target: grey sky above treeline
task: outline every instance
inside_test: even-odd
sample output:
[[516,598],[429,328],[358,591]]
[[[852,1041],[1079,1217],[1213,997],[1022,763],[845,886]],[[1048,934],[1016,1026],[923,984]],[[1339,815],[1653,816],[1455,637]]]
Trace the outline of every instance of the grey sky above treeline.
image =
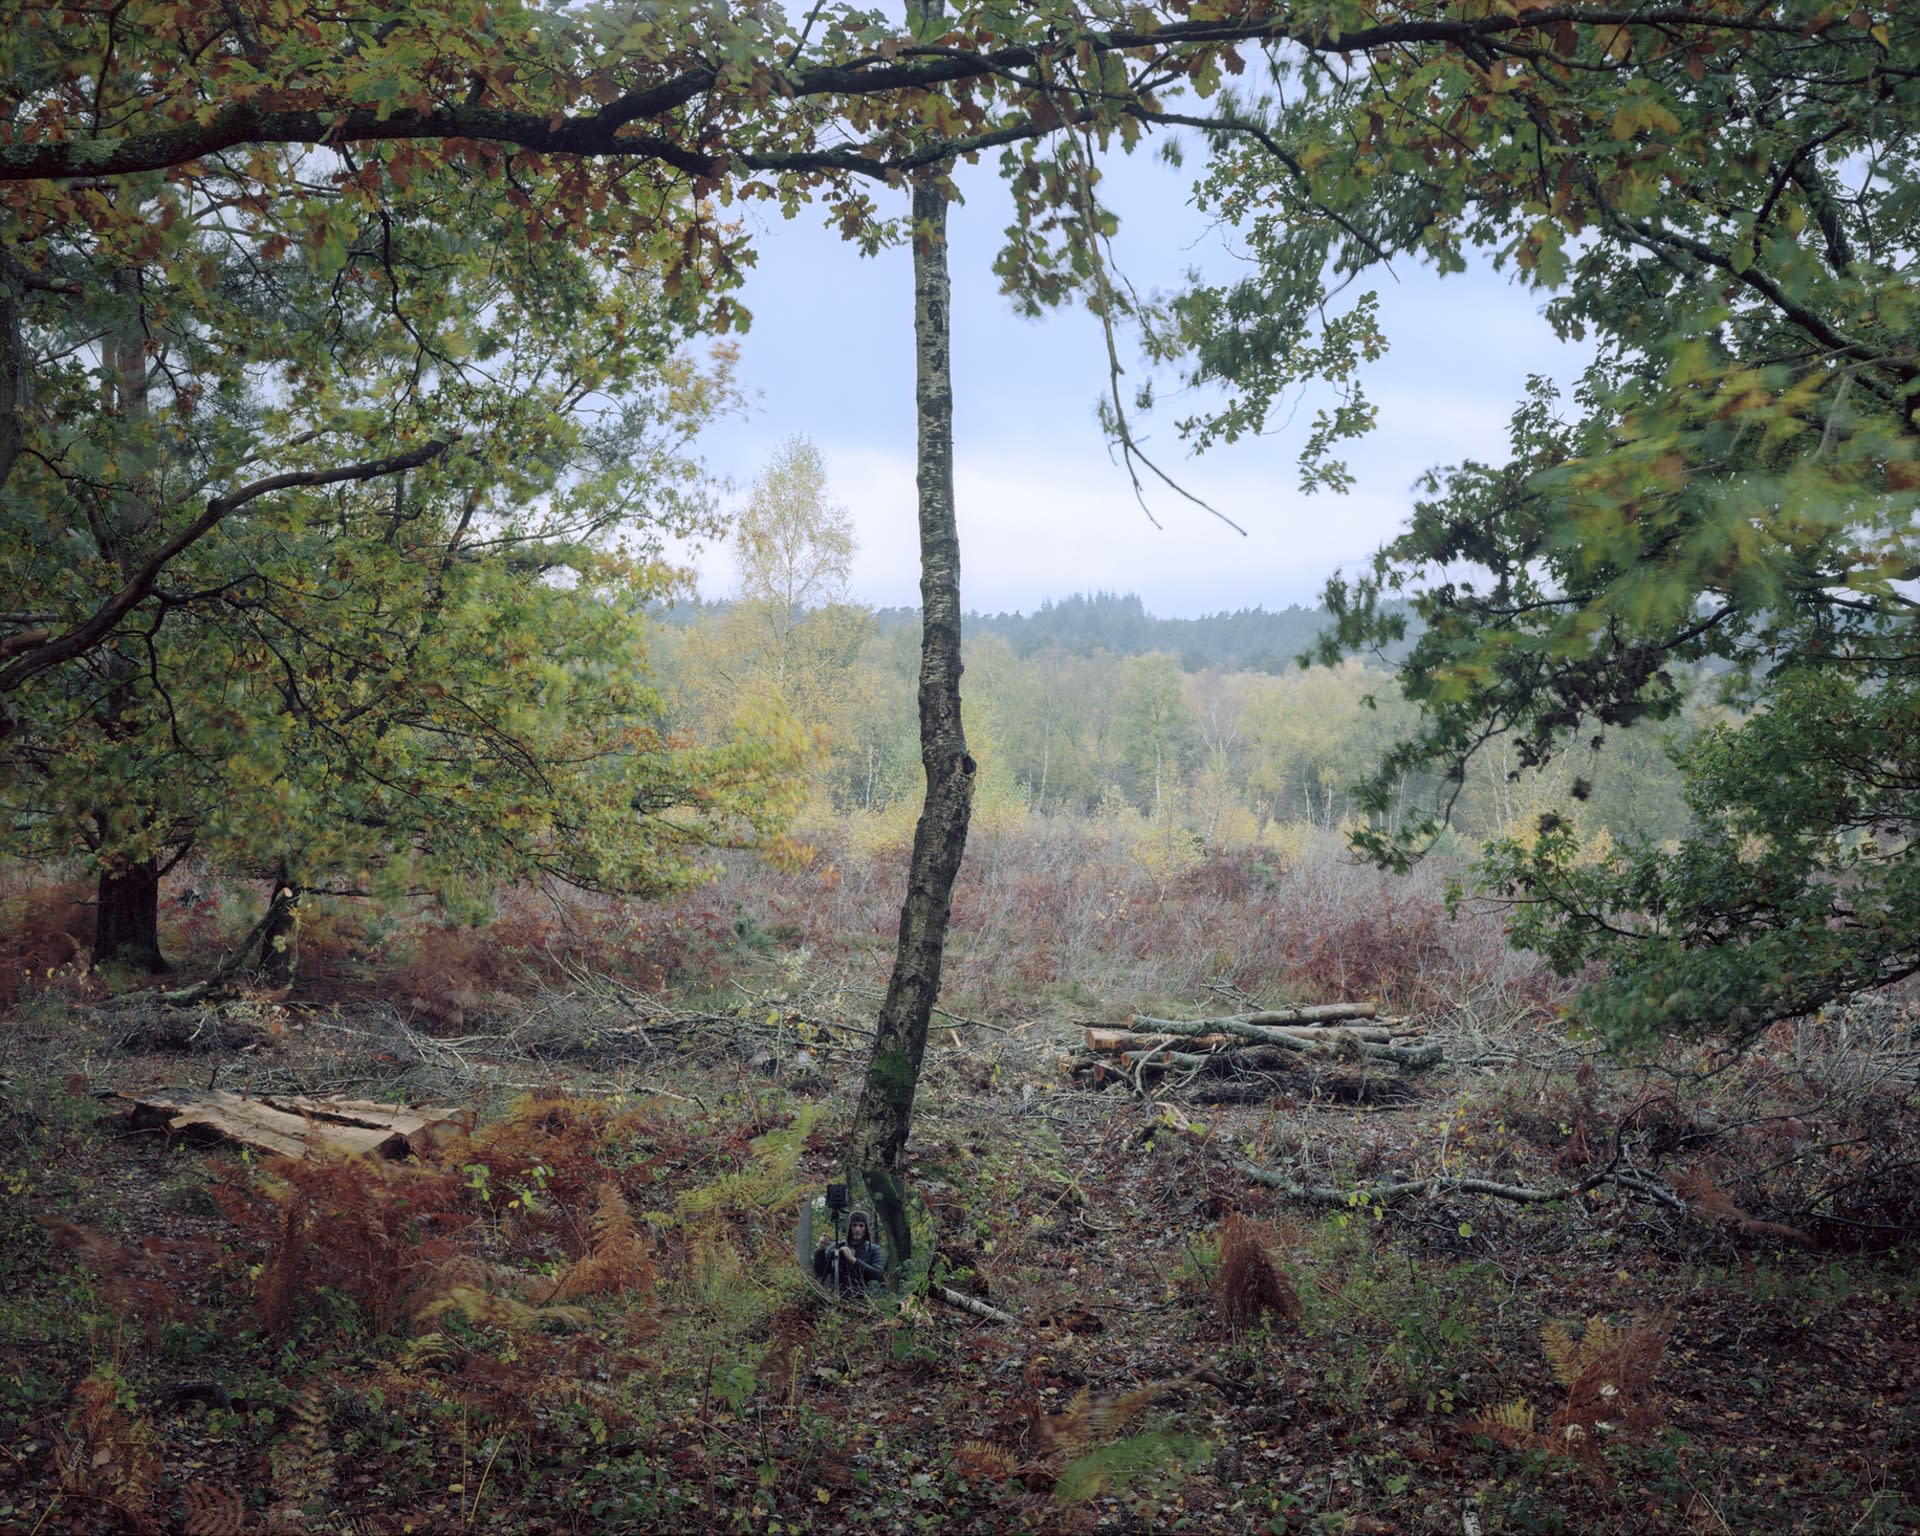
[[[1299,494],[1294,460],[1320,401],[1308,397],[1269,436],[1189,458],[1171,423],[1195,404],[1169,378],[1156,381],[1161,406],[1146,427],[1150,449],[1181,483],[1248,530],[1244,538],[1163,487],[1149,497],[1158,530],[1135,502],[1126,473],[1110,456],[1094,415],[1106,382],[1104,345],[1094,318],[1078,309],[1031,321],[1015,315],[990,271],[1008,200],[985,166],[962,182],[968,200],[951,215],[957,482],[965,604],[978,612],[1033,611],[1048,599],[1101,590],[1139,593],[1148,611],[1167,618],[1316,602],[1328,574],[1364,560],[1410,513],[1414,480],[1433,464],[1503,456],[1507,421],[1532,372],[1571,382],[1586,362],[1586,349],[1558,342],[1539,313],[1540,297],[1485,268],[1442,279],[1426,269],[1401,267],[1376,282],[1390,351],[1365,379],[1381,425],[1348,456],[1358,484],[1345,496]],[[752,212],[760,256],[744,294],[754,322],[741,341],[740,379],[754,397],[748,415],[712,430],[704,446],[712,468],[731,479],[740,499],[784,437],[805,435],[825,454],[834,498],[852,512],[860,544],[851,595],[878,608],[918,602],[914,509],[910,263],[903,249],[865,260],[809,215],[791,222]],[[1237,259],[1188,203],[1186,174],[1139,156],[1116,167],[1107,184],[1123,221],[1114,252],[1141,291],[1171,288],[1190,267],[1222,275]],[[722,547],[699,557],[701,595],[726,596],[734,576]],[[1146,373],[1129,362],[1128,389]]]

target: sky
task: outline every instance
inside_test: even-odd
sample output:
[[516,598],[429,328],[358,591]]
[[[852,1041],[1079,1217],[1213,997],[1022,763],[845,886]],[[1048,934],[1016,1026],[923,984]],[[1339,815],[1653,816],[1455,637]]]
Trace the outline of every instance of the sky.
[[[1572,383],[1586,362],[1586,349],[1558,342],[1540,314],[1540,296],[1485,268],[1446,278],[1404,263],[1374,278],[1390,352],[1364,378],[1380,424],[1346,454],[1358,484],[1345,495],[1299,493],[1295,460],[1315,413],[1311,398],[1267,436],[1191,456],[1171,426],[1179,404],[1162,380],[1160,409],[1144,428],[1149,453],[1183,485],[1245,529],[1245,537],[1163,487],[1148,491],[1156,528],[1136,502],[1126,470],[1110,454],[1094,413],[1107,384],[1100,326],[1082,309],[1054,311],[1036,322],[1016,315],[990,268],[1011,204],[989,165],[962,171],[963,203],[950,210],[956,477],[964,607],[977,612],[1032,611],[1046,599],[1099,590],[1140,593],[1150,614],[1182,618],[1247,607],[1314,603],[1329,573],[1361,564],[1409,515],[1417,476],[1436,464],[1503,456],[1507,421],[1531,372]],[[748,412],[707,432],[701,446],[711,469],[733,481],[736,506],[781,442],[795,433],[810,438],[826,458],[833,500],[850,510],[859,544],[849,597],[874,606],[917,605],[911,259],[903,248],[867,259],[805,214],[791,222],[758,210],[748,213],[760,257],[742,296],[754,322],[740,342],[740,381],[751,395]],[[1170,289],[1191,266],[1224,276],[1238,260],[1189,203],[1192,153],[1185,173],[1140,154],[1111,169],[1102,191],[1122,217],[1114,254],[1140,290]],[[695,556],[702,597],[726,597],[735,582],[729,551],[717,546]],[[1127,356],[1129,398],[1139,365]]]

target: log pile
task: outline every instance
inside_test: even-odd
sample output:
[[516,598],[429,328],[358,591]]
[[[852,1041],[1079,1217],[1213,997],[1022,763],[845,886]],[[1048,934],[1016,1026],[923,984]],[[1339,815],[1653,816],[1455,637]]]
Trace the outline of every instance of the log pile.
[[1293,1008],[1269,1009],[1187,1020],[1133,1014],[1127,1028],[1085,1025],[1085,1044],[1068,1062],[1074,1079],[1099,1087],[1118,1081],[1143,1093],[1153,1087],[1184,1086],[1205,1102],[1253,1102],[1299,1088],[1361,1103],[1408,1096],[1403,1091],[1385,1087],[1367,1068],[1386,1065],[1404,1071],[1438,1064],[1443,1047],[1405,1019],[1382,1017],[1373,1003],[1333,1003]]

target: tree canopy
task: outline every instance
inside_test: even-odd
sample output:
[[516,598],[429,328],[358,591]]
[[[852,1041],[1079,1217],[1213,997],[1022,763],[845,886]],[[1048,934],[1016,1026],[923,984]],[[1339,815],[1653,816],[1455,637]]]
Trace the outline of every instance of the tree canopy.
[[158,963],[150,925],[156,875],[192,848],[289,889],[429,890],[459,908],[506,879],[552,874],[586,887],[648,893],[685,883],[687,845],[765,832],[783,813],[775,778],[795,760],[792,741],[726,739],[697,754],[670,738],[645,678],[641,608],[671,584],[661,541],[718,526],[691,438],[734,399],[728,353],[700,361],[684,350],[686,306],[666,295],[658,269],[537,240],[450,166],[426,166],[362,195],[337,153],[272,151],[285,197],[216,165],[184,178],[131,177],[100,192],[105,217],[46,229],[35,268],[0,272],[21,367],[14,455],[0,499],[0,565],[14,611],[0,675],[18,731],[0,763],[0,799],[17,847],[48,856],[83,851],[102,879],[96,953]]
[[[1565,964],[1604,952],[1629,976],[1619,1028],[1675,1023],[1741,1028],[1913,968],[1901,699],[1911,699],[1917,363],[1913,258],[1920,17],[1892,0],[1684,0],[1657,5],[1511,0],[1252,0],[916,11],[910,26],[852,7],[699,6],[353,5],[318,12],[272,0],[202,8],[147,2],[95,12],[18,0],[0,42],[6,109],[0,128],[0,476],[28,457],[58,463],[31,317],[55,298],[95,305],[163,262],[170,306],[191,305],[214,278],[165,209],[196,204],[245,227],[261,264],[297,247],[337,278],[355,265],[378,294],[392,199],[425,182],[522,238],[650,277],[677,324],[724,328],[742,319],[728,291],[747,253],[726,206],[759,198],[791,211],[810,200],[867,248],[904,232],[876,195],[902,180],[940,190],[955,158],[997,153],[1016,200],[999,272],[1024,306],[1083,300],[1226,398],[1182,424],[1201,446],[1263,429],[1301,386],[1323,389],[1301,467],[1309,487],[1343,485],[1339,445],[1374,424],[1362,372],[1386,345],[1370,297],[1347,286],[1397,260],[1456,268],[1481,251],[1538,288],[1557,327],[1596,339],[1599,359],[1564,416],[1543,388],[1517,414],[1511,462],[1435,473],[1405,535],[1359,583],[1334,588],[1339,650],[1393,639],[1402,622],[1382,601],[1407,595],[1426,626],[1403,671],[1425,723],[1376,787],[1375,812],[1390,812],[1389,779],[1430,761],[1453,773],[1478,745],[1512,735],[1524,760],[1678,706],[1682,665],[1715,661],[1750,719],[1725,761],[1697,748],[1700,783],[1725,794],[1741,867],[1794,899],[1741,898],[1726,871],[1697,875],[1650,904],[1621,865],[1603,890],[1568,885],[1551,829],[1492,872],[1562,943]],[[1253,260],[1245,278],[1142,301],[1111,270],[1095,156],[1177,126],[1202,136],[1201,202],[1240,231]],[[233,513],[240,486],[150,524],[144,559],[44,623],[23,609],[0,644],[0,700],[154,608],[158,571]],[[1871,763],[1830,765],[1855,791],[1818,829],[1768,819],[1759,787],[1729,767],[1795,718],[1885,745]],[[424,417],[387,422],[371,459],[279,460],[290,474],[391,471],[408,455],[448,454]],[[1432,829],[1374,826],[1365,844],[1388,861],[1406,859]],[[1137,467],[1139,456],[1116,352],[1108,423]],[[109,338],[74,375],[106,382],[127,347]],[[1744,964],[1763,979],[1743,992],[1723,985]]]
[[[1407,618],[1383,605],[1405,595],[1423,628],[1401,672],[1423,721],[1373,780],[1364,849],[1402,865],[1432,836],[1443,812],[1387,817],[1393,784],[1426,766],[1462,783],[1472,754],[1509,737],[1522,767],[1629,723],[1672,716],[1699,666],[1714,668],[1747,723],[1718,730],[1683,756],[1699,830],[1675,849],[1640,845],[1587,861],[1559,816],[1544,816],[1537,838],[1497,846],[1483,870],[1493,891],[1520,906],[1516,932],[1571,970],[1605,958],[1609,977],[1582,1004],[1593,1022],[1624,1036],[1671,1028],[1745,1032],[1920,968],[1913,890],[1915,755],[1920,398],[1913,232],[1920,183],[1920,24],[1897,7],[1782,5],[1744,8],[1717,31],[1663,9],[1623,10],[1613,26],[1580,27],[1578,9],[1511,8],[1542,19],[1540,48],[1405,51],[1358,70],[1310,57],[1282,70],[1277,93],[1249,106],[1283,154],[1242,151],[1213,164],[1205,195],[1246,230],[1257,270],[1240,283],[1193,290],[1170,307],[1166,323],[1196,351],[1195,376],[1228,385],[1231,407],[1195,429],[1226,436],[1259,427],[1282,389],[1335,354],[1346,368],[1380,347],[1363,298],[1301,342],[1321,290],[1301,272],[1363,273],[1398,258],[1457,267],[1477,248],[1538,289],[1558,330],[1594,340],[1598,354],[1568,409],[1543,382],[1516,411],[1506,463],[1466,463],[1429,476],[1409,527],[1359,580],[1328,588],[1341,621],[1323,656],[1402,638]],[[1358,389],[1320,420],[1314,451],[1372,416]]]

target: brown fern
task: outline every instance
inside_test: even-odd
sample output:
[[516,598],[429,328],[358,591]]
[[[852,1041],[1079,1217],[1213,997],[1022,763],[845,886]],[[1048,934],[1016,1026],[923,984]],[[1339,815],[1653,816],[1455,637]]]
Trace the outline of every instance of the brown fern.
[[1301,1315],[1301,1302],[1291,1283],[1275,1266],[1267,1248],[1265,1229],[1237,1214],[1228,1217],[1220,1229],[1218,1262],[1214,1277],[1213,1298],[1219,1315],[1236,1335],[1271,1319],[1284,1323],[1297,1322]]
[[1617,1325],[1601,1318],[1590,1321],[1576,1340],[1564,1325],[1549,1324],[1541,1339],[1556,1373],[1567,1390],[1566,1400],[1554,1416],[1551,1426],[1569,1450],[1587,1456],[1596,1446],[1599,1435],[1644,1435],[1658,1426],[1661,1415],[1652,1383],[1672,1332],[1672,1314],[1662,1312]]
[[305,1509],[323,1498],[334,1478],[334,1465],[325,1390],[318,1382],[308,1384],[287,1408],[291,1428],[269,1450],[273,1503],[268,1515],[268,1529],[296,1533],[305,1531]]
[[965,1477],[1004,1482],[1020,1474],[1020,1463],[1012,1453],[1001,1447],[981,1440],[970,1440],[963,1443],[952,1459],[953,1470]]
[[809,1300],[786,1303],[774,1312],[768,1323],[768,1347],[759,1370],[759,1381],[772,1398],[786,1400],[790,1406],[796,1402],[805,1380],[816,1337],[816,1307]]
[[1771,1238],[1804,1246],[1811,1246],[1812,1238],[1799,1228],[1754,1217],[1739,1207],[1719,1185],[1710,1166],[1702,1164],[1675,1177],[1674,1187],[1695,1215],[1730,1227],[1748,1236]]
[[560,1275],[548,1300],[564,1301],[582,1297],[650,1289],[655,1277],[650,1252],[624,1196],[612,1181],[603,1181],[596,1191],[590,1250]]
[[1073,1457],[1093,1446],[1125,1435],[1153,1402],[1212,1377],[1212,1372],[1203,1369],[1149,1382],[1128,1391],[1095,1398],[1087,1388],[1081,1388],[1060,1414],[1048,1415],[1034,1411],[1029,1420],[1030,1439],[1044,1452],[1064,1457]]
[[457,1173],[349,1155],[269,1158],[256,1179],[228,1178],[213,1185],[212,1196],[241,1233],[266,1250],[256,1285],[256,1307],[263,1323],[276,1332],[288,1328],[325,1288],[351,1297],[375,1332],[387,1332],[419,1309],[449,1263],[463,1252],[463,1239],[475,1220],[466,1205],[470,1192]]
[[1073,1454],[1085,1446],[1091,1438],[1091,1423],[1092,1397],[1089,1389],[1082,1387],[1069,1400],[1065,1409],[1058,1414],[1045,1414],[1035,1410],[1031,1422],[1031,1438],[1043,1452]]
[[252,1536],[259,1526],[233,1487],[196,1480],[186,1484],[183,1493],[187,1513],[181,1528],[182,1536]]
[[60,1493],[112,1510],[130,1530],[142,1533],[159,1530],[155,1507],[163,1475],[159,1437],[151,1423],[135,1409],[130,1393],[111,1371],[101,1370],[85,1378],[75,1386],[64,1431],[55,1437],[54,1460]]
[[93,929],[83,886],[46,884],[22,891],[9,903],[0,927],[0,1014],[8,1011],[24,996],[49,984],[57,972],[64,981],[82,980],[87,976],[84,962]]
[[551,1224],[557,1212],[584,1210],[610,1176],[617,1159],[629,1184],[645,1162],[627,1166],[629,1148],[647,1145],[663,1127],[658,1110],[650,1106],[625,1107],[605,1098],[542,1093],[518,1098],[503,1118],[472,1133],[464,1147],[451,1148],[445,1160],[456,1165],[484,1163],[497,1191],[539,1185],[544,1198],[517,1212],[516,1219]]
[[187,1319],[194,1312],[189,1297],[192,1275],[208,1266],[215,1251],[210,1243],[147,1237],[125,1245],[78,1223],[45,1216],[41,1222],[54,1240],[74,1254],[92,1273],[101,1298],[122,1321],[141,1328],[150,1344],[157,1338],[162,1325]]
[[1518,1398],[1484,1409],[1469,1422],[1472,1429],[1513,1450],[1537,1450],[1574,1457],[1598,1473],[1603,1438],[1643,1435],[1657,1427],[1661,1419],[1652,1381],[1671,1333],[1672,1315],[1664,1313],[1620,1323],[1598,1316],[1577,1329],[1559,1320],[1548,1321],[1540,1335],[1543,1352],[1567,1396],[1546,1429],[1538,1427],[1534,1405]]

